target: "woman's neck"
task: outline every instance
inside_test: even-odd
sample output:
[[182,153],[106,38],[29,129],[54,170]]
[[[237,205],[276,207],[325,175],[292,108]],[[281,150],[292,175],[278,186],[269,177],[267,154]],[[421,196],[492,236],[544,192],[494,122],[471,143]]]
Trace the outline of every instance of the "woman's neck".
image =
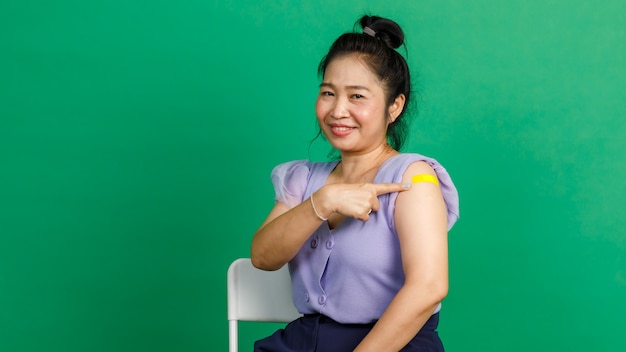
[[358,154],[350,154],[342,153],[341,161],[335,170],[337,179],[338,182],[351,183],[373,182],[374,178],[383,162],[395,155],[400,154],[385,142],[373,150],[366,153]]

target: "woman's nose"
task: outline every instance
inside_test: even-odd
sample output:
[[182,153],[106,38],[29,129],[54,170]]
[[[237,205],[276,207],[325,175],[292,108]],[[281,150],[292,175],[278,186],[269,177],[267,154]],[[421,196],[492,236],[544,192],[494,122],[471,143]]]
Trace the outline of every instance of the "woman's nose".
[[331,116],[335,118],[341,118],[349,116],[347,105],[346,101],[342,99],[337,99],[334,104],[331,111]]

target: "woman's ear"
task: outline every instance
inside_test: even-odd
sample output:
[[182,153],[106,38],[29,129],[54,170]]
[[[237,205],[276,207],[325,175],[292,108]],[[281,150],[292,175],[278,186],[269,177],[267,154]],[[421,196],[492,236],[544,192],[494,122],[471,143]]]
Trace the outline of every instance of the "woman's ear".
[[406,100],[406,98],[404,94],[399,94],[394,100],[388,109],[389,119],[389,123],[393,123],[402,112],[404,108]]

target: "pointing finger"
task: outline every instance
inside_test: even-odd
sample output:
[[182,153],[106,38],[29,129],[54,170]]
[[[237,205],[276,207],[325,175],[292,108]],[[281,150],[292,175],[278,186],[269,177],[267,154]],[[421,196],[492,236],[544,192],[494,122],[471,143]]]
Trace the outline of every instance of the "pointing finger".
[[373,185],[377,196],[380,195],[388,193],[399,192],[405,191],[411,188],[411,184],[409,183],[404,184],[396,183],[378,183],[380,184],[375,184]]

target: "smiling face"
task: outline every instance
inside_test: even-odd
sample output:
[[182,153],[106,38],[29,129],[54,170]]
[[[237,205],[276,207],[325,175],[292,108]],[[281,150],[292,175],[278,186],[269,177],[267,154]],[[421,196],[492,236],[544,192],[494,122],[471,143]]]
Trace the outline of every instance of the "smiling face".
[[316,103],[316,115],[321,128],[327,138],[333,147],[345,154],[363,154],[374,150],[387,142],[386,137],[387,127],[400,113],[404,105],[404,96],[400,96],[388,107],[386,103],[387,99],[383,84],[379,81],[377,77],[359,58],[355,53],[338,57],[328,64]]

